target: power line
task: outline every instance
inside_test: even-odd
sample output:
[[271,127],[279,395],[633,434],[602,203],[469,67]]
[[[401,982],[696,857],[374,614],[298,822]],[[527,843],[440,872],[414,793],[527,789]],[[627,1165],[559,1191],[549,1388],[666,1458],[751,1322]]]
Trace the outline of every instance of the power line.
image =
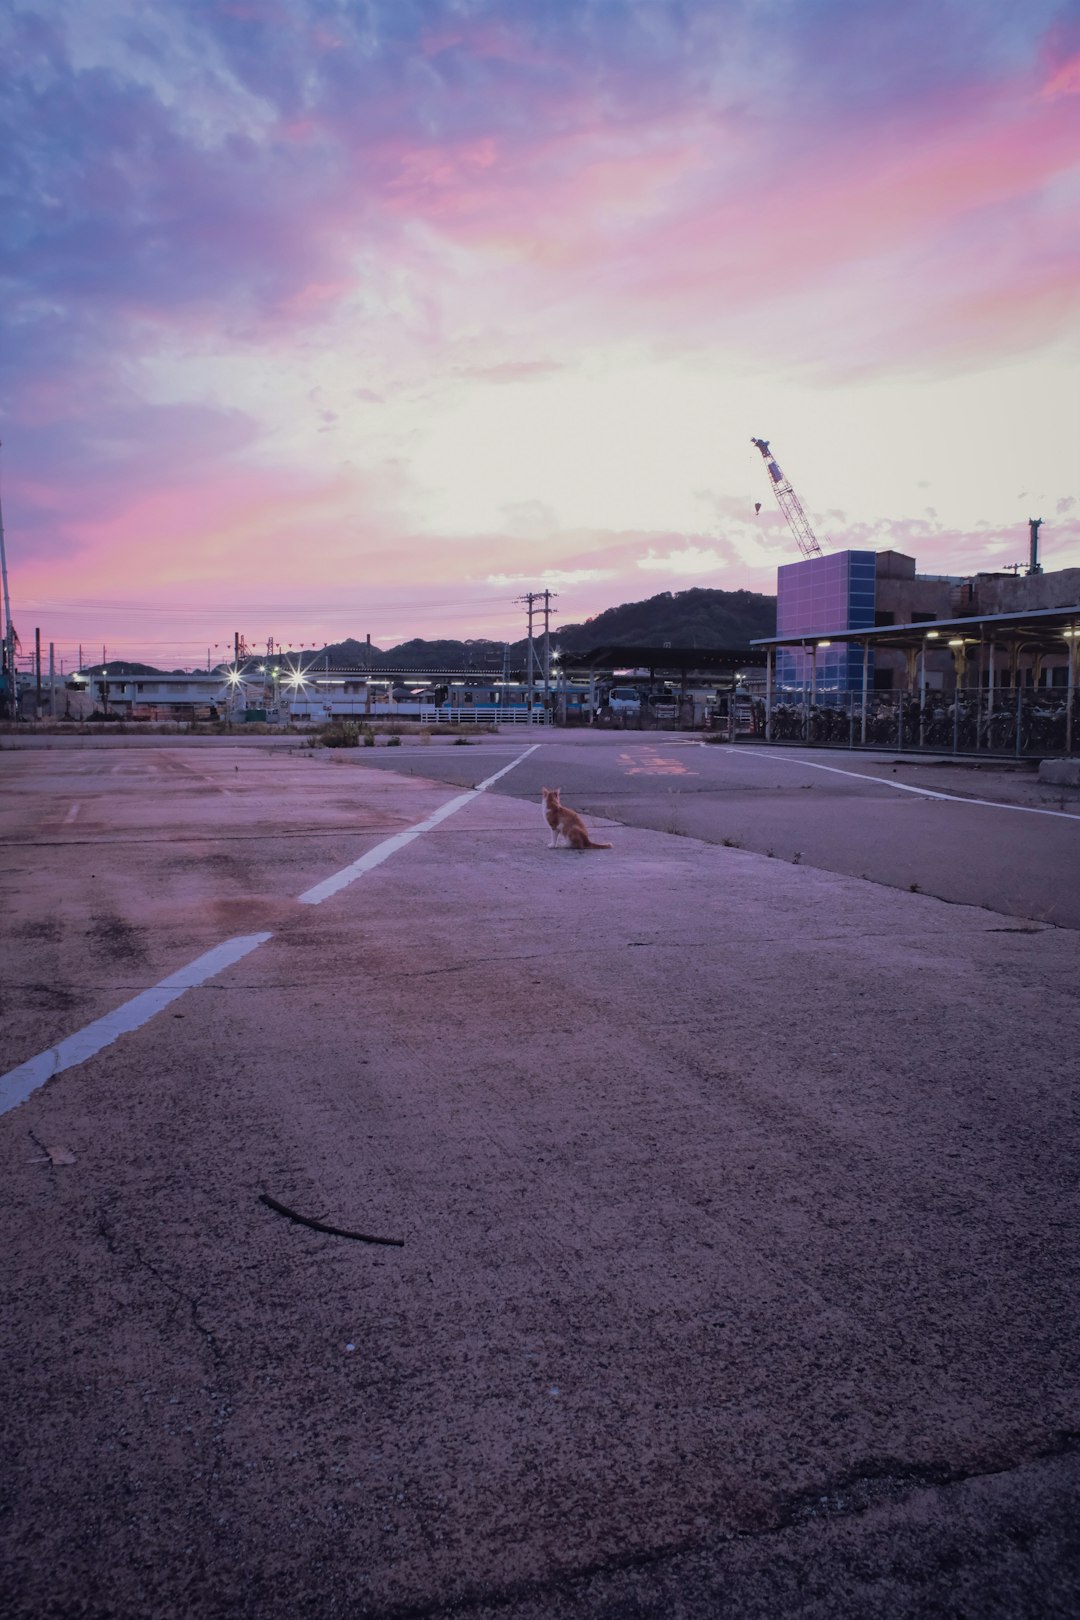
[[[496,598],[474,598],[423,605],[399,604],[381,607],[376,599],[349,604],[297,603],[295,599],[287,603],[267,603],[251,600],[236,604],[215,600],[211,611],[225,615],[231,619],[276,614],[336,616],[375,615],[417,615],[470,608],[477,609],[512,605],[519,599],[500,596]],[[178,618],[187,617],[206,618],[207,608],[157,605],[152,603],[136,604],[86,598],[30,598],[25,599],[25,607],[32,612],[74,612],[163,614]]]

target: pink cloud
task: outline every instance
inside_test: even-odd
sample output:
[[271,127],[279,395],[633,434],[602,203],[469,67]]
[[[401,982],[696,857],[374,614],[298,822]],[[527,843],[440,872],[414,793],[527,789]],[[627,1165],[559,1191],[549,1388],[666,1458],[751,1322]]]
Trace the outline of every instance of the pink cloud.
[[1080,94],[1080,52],[1060,65],[1043,86],[1040,92],[1041,97],[1048,100],[1053,100],[1063,96]]
[[733,295],[750,302],[787,290],[848,262],[869,260],[920,239],[927,242],[957,219],[1028,196],[1076,162],[1075,128],[1066,111],[1025,104],[1010,103],[993,117],[981,106],[943,108],[937,120],[922,119],[919,127],[863,139],[854,149],[847,139],[797,154],[760,190],[750,176],[711,197],[703,189],[698,208],[668,226],[663,259],[645,259],[640,289],[658,296],[707,288],[710,296]]
[[[951,90],[947,98],[860,131],[824,128],[798,147],[776,149],[766,158],[731,114],[703,116],[699,108],[673,108],[631,132],[613,126],[592,94],[564,95],[557,119],[535,138],[506,134],[417,146],[392,138],[380,144],[375,166],[383,177],[378,195],[363,199],[372,240],[430,274],[402,233],[412,220],[424,219],[440,239],[468,248],[492,279],[493,298],[519,299],[534,310],[557,305],[569,342],[581,332],[617,337],[637,331],[643,321],[670,342],[687,330],[699,341],[740,333],[747,314],[800,294],[813,302],[820,290],[852,280],[856,305],[882,283],[875,339],[865,356],[888,363],[891,354],[911,355],[912,332],[926,353],[950,330],[964,344],[999,341],[1003,350],[1050,329],[1060,307],[1044,282],[1057,278],[1051,261],[1069,251],[1070,228],[1040,201],[1077,160],[1074,124],[1063,89],[1049,97],[1025,78],[986,89]],[[1000,326],[995,334],[966,295],[985,270],[984,224],[997,241]],[[1041,238],[1038,253],[1052,269],[1032,265],[1032,242]],[[1070,85],[1071,66],[1049,82]],[[754,340],[768,347],[768,328],[762,327]],[[901,297],[886,289],[895,276]]]

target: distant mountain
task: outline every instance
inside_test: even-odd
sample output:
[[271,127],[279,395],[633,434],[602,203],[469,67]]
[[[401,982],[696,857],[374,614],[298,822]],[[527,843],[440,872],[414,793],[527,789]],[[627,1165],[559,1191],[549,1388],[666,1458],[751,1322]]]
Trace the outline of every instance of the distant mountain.
[[298,655],[302,668],[319,667],[325,663],[338,668],[378,668],[406,666],[420,670],[453,667],[488,669],[503,667],[504,643],[487,640],[427,640],[416,638],[387,650],[348,638],[340,642],[331,644],[316,652]]
[[[662,592],[650,598],[608,609],[586,622],[552,626],[552,641],[571,656],[607,644],[693,647],[730,649],[748,646],[751,640],[775,634],[776,598],[759,593],[693,587],[679,592]],[[328,663],[332,668],[405,667],[418,670],[448,668],[475,669],[502,669],[505,644],[490,640],[414,639],[385,650],[350,638],[300,656],[304,668]],[[523,638],[510,644],[507,656],[511,669],[524,667],[527,643]]]
[[564,653],[580,653],[607,644],[718,648],[734,649],[748,646],[752,640],[776,634],[776,597],[742,590],[733,592],[706,588],[691,588],[677,592],[664,592],[643,601],[625,604],[605,611],[583,623],[558,627],[557,640]]
[[504,643],[484,639],[460,641],[452,640],[440,640],[428,641],[417,638],[380,653],[373,660],[377,666],[399,665],[418,668],[459,667],[466,669],[492,669],[501,670],[504,656]]
[[[551,641],[572,657],[606,644],[736,649],[776,632],[776,597],[758,593],[694,587],[678,592],[663,592],[644,600],[611,608],[582,623],[552,624]],[[414,639],[386,650],[351,637],[318,650],[288,655],[288,661],[303,668],[370,668],[405,667],[419,671],[440,669],[501,670],[505,656],[512,671],[524,668],[527,644],[524,637],[510,644],[508,651],[501,642],[489,640]],[[148,675],[158,673],[152,666],[115,660],[106,665],[111,675]]]
[[326,663],[331,667],[346,668],[358,668],[367,666],[369,655],[378,654],[378,649],[352,638],[347,638],[341,642],[329,644],[316,652],[284,653],[279,656],[302,670],[312,666],[319,667]]
[[[104,670],[111,676],[145,676],[166,673],[153,666],[135,661],[119,660],[109,660],[105,664],[95,663],[84,664],[80,672],[87,675],[100,673]],[[188,673],[179,670],[172,673]]]

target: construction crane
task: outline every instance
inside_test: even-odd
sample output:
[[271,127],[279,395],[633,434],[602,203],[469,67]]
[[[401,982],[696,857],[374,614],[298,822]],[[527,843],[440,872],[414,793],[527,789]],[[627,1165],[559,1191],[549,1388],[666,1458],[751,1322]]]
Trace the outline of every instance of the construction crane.
[[824,555],[803,507],[791,484],[785,477],[775,458],[770,452],[769,441],[759,438],[752,438],[751,442],[759,449],[772,482],[777,500],[795,536],[796,541],[804,558]]

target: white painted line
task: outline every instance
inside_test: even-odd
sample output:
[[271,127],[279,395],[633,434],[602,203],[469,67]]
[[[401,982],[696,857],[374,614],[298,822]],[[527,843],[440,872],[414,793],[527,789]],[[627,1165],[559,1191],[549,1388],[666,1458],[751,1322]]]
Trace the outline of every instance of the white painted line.
[[485,790],[515,767],[540,747],[539,743],[530,746],[515,759],[479,784],[472,792],[477,794]]
[[[926,788],[896,782],[859,772],[845,770],[787,755],[778,754],[774,756],[770,754],[768,759],[807,767],[852,778],[864,782],[913,794],[920,797],[945,801],[966,805],[976,805],[1002,810],[1036,814],[1074,821],[1080,821],[1080,816],[1065,812],[966,797],[962,795],[944,793]],[[738,755],[742,752],[736,747],[725,747],[724,752]]]
[[77,816],[81,806],[81,801],[74,801],[64,819],[64,825],[73,823]]
[[25,1101],[33,1091],[57,1074],[89,1059],[124,1034],[139,1028],[181,995],[220,973],[273,936],[268,932],[234,938],[216,946],[162,981],[80,1031],[0,1077],[0,1113],[6,1112]]
[[383,862],[422,834],[431,830],[474,799],[525,759],[541,745],[534,744],[501,769],[473,788],[442,805],[424,821],[383,841],[349,866],[332,875],[298,897],[300,903],[315,905],[331,897]]
[[[227,940],[109,1014],[0,1077],[0,1115],[19,1105],[48,1079],[92,1057],[123,1035],[142,1026],[179,996],[220,973],[274,936],[266,932]],[[420,835],[438,825],[513,769],[541,745],[535,744],[475,787],[447,802],[420,824],[384,841],[359,860],[299,897],[302,903],[315,904],[335,893]]]

